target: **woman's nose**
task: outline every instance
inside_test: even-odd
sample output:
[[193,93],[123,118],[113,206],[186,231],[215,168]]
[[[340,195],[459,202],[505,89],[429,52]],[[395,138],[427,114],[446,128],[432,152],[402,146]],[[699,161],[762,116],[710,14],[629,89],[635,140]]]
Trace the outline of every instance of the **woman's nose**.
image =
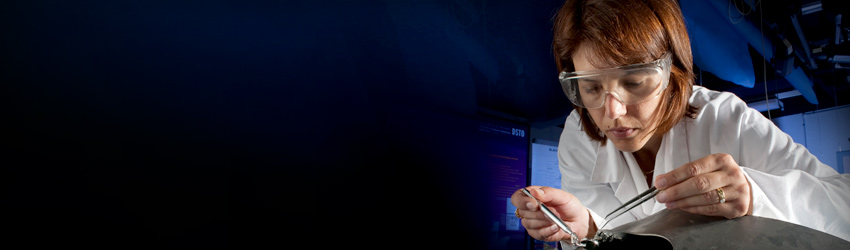
[[626,114],[626,106],[615,93],[608,93],[606,97],[604,102],[605,114],[609,119],[616,119]]

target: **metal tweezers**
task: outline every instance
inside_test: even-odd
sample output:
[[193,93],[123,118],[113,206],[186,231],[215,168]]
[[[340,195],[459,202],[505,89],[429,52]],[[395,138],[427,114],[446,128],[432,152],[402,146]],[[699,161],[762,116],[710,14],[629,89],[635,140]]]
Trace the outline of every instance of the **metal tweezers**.
[[599,229],[600,230],[605,227],[606,224],[612,220],[618,217],[624,213],[640,205],[646,201],[656,196],[660,190],[654,187],[653,187],[631,199],[604,217],[606,221]]
[[659,191],[654,187],[653,187],[635,197],[605,216],[606,221],[602,226],[598,228],[597,232],[593,239],[588,239],[586,238],[579,241],[577,236],[561,219],[556,216],[541,202],[535,197],[524,187],[521,191],[536,201],[544,215],[561,228],[561,230],[570,235],[572,244],[579,247],[585,247],[589,242],[597,246],[599,245],[598,238],[599,234],[607,223],[635,207],[656,196]]

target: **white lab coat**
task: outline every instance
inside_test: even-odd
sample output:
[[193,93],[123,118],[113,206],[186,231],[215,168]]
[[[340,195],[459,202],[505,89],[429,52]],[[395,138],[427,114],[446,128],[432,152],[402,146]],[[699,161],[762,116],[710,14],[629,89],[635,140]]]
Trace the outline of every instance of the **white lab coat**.
[[[822,163],[802,145],[794,143],[790,137],[757,111],[750,108],[734,94],[709,90],[695,85],[689,102],[700,109],[696,119],[685,118],[664,135],[656,158],[653,182],[656,176],[670,171],[687,163],[715,153],[726,153],[731,155],[742,168],[752,186],[753,204],[753,215],[786,221],[822,231],[850,241],[850,174],[839,174],[832,168]],[[605,215],[633,197],[649,188],[639,167],[631,153],[620,152],[610,141],[603,147],[597,142],[591,142],[580,126],[578,114],[574,111],[567,119],[560,139],[558,153],[563,189],[575,195],[589,210],[597,226],[603,226]],[[609,229],[650,215],[665,209],[664,204],[651,200],[611,221],[605,228]]]

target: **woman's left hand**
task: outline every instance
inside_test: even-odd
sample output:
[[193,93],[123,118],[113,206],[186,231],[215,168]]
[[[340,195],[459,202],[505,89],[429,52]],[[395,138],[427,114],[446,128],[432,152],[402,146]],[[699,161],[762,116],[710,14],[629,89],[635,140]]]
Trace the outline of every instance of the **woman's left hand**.
[[[657,176],[655,185],[660,191],[656,197],[657,201],[665,204],[668,209],[678,208],[691,213],[713,216],[722,216],[730,219],[752,214],[752,202],[751,187],[743,171],[732,157],[727,154],[713,154],[682,166],[667,173]],[[726,200],[721,204],[721,192]]]

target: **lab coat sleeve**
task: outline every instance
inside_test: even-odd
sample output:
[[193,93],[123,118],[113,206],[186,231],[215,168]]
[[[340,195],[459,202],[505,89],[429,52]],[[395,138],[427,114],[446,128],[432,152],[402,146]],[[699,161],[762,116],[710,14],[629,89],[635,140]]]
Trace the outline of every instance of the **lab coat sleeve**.
[[769,174],[742,166],[751,184],[753,197],[753,215],[786,221],[828,233],[837,237],[850,241],[850,207],[847,202],[850,197],[848,193],[850,189],[850,175],[844,174],[825,177],[818,177],[800,170],[789,170],[779,175]]
[[[750,184],[753,198],[753,215],[786,221],[829,233],[846,240],[850,240],[850,175],[837,173],[833,168],[822,163],[803,146],[794,142],[790,136],[783,132],[769,120],[755,110],[750,108],[736,96],[732,95],[721,102],[720,107],[713,107],[709,105],[708,109],[716,108],[733,112],[731,116],[720,115],[716,117],[729,117],[735,121],[718,121],[714,124],[738,124],[738,126],[721,128],[714,133],[731,133],[737,136],[734,140],[724,139],[712,139],[716,151],[731,154],[742,168]],[[717,134],[717,138],[728,137]]]

